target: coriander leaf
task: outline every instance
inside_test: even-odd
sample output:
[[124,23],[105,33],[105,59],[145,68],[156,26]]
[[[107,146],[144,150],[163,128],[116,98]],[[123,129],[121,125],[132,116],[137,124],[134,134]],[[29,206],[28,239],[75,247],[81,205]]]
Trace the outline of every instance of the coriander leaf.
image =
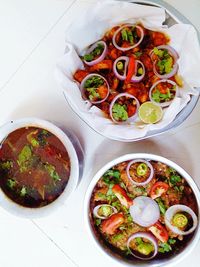
[[11,189],[13,189],[16,185],[17,183],[15,179],[8,179],[7,182],[7,186]]
[[51,178],[53,178],[53,180],[58,181],[62,180],[61,179],[57,172],[56,171],[54,166],[48,163],[45,163],[44,166],[45,170],[47,171]]
[[118,121],[126,121],[128,118],[127,108],[126,105],[122,105],[115,103],[113,106],[112,111],[114,119]]
[[32,151],[29,145],[25,145],[21,151],[18,156],[18,158],[17,162],[20,168],[20,172],[26,171],[30,163],[30,162],[32,155]]
[[27,194],[27,190],[25,186],[24,185],[20,191],[20,196],[23,197]]
[[99,226],[101,223],[101,219],[100,218],[96,218],[95,221],[96,226]]
[[10,160],[9,160],[2,162],[1,160],[0,165],[0,169],[4,170],[8,170],[12,168],[13,166],[13,162]]

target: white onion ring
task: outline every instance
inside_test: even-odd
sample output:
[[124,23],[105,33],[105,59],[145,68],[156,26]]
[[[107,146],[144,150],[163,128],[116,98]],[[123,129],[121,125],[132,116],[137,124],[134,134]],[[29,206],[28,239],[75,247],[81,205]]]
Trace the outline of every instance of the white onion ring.
[[[155,238],[152,234],[145,232],[138,232],[134,234],[129,237],[127,241],[127,247],[132,255],[137,258],[144,260],[149,260],[153,258],[157,255],[158,251],[158,244]],[[148,257],[144,257],[144,259],[141,255],[141,257],[136,254],[135,255],[130,247],[130,242],[134,239],[136,238],[143,238],[147,239],[151,242],[154,247],[154,252],[152,256]]]
[[[144,32],[142,28],[140,26],[132,24],[127,24],[125,25],[124,25],[121,27],[114,33],[112,41],[113,41],[113,45],[118,49],[122,51],[127,51],[136,47],[141,43],[144,37]],[[138,29],[140,30],[141,36],[139,41],[135,44],[129,47],[123,48],[117,45],[116,40],[115,40],[117,35],[123,28],[128,27],[130,27],[133,26]]]
[[[107,219],[108,218],[115,213],[117,213],[118,212],[116,208],[110,205],[106,204],[100,204],[102,205],[97,205],[93,210],[93,215],[98,218],[101,219]],[[104,216],[100,216],[98,213],[98,209],[103,206],[107,206],[111,208],[112,208],[113,212],[110,216],[106,217]]]
[[[135,82],[139,82],[144,78],[145,74],[145,66],[144,65],[141,61],[137,60],[136,61],[136,71],[135,72],[136,74],[132,76],[131,81],[137,83]],[[138,65],[142,65],[141,66],[143,70],[143,74],[139,76],[136,76],[138,67]]]
[[[153,167],[151,163],[145,160],[139,159],[135,159],[137,160],[133,160],[127,165],[126,172],[128,177],[131,182],[132,183],[137,186],[143,186],[149,183],[152,179],[154,175],[154,171]],[[130,168],[132,164],[134,164],[135,163],[145,163],[150,169],[150,174],[146,181],[144,182],[139,183],[134,181],[131,177],[130,172]]]
[[[88,74],[82,81],[80,85],[80,88],[82,96],[86,101],[86,99],[93,104],[99,104],[105,101],[109,95],[110,90],[109,85],[107,81],[104,77],[100,75],[95,73],[90,73],[92,74]],[[104,99],[97,101],[92,101],[87,98],[85,94],[86,89],[84,87],[85,82],[90,78],[93,76],[97,76],[103,79],[105,82],[107,86],[108,91],[106,97]]]
[[[123,81],[124,80],[126,79],[127,73],[127,69],[129,62],[129,58],[126,56],[120,56],[122,57],[118,57],[114,62],[113,67],[113,71],[115,75],[118,79]],[[125,61],[124,70],[124,75],[120,75],[117,69],[117,63],[120,61]]]
[[[166,213],[165,214],[165,225],[174,233],[178,235],[187,235],[191,233],[196,229],[198,222],[197,217],[193,210],[187,206],[178,204],[179,205],[174,205],[167,209]],[[182,211],[187,213],[190,214],[193,220],[193,226],[187,231],[183,231],[181,230],[177,227],[171,224],[171,221],[174,215],[179,212],[183,212]]]
[[172,71],[170,73],[162,75],[158,73],[156,69],[156,65],[157,61],[156,60],[153,64],[153,70],[155,75],[161,79],[168,79],[174,76],[178,71],[178,64],[176,63],[174,63]]
[[134,222],[143,227],[149,227],[153,225],[159,220],[160,216],[160,210],[158,205],[156,201],[155,201],[149,197],[143,196],[138,196],[140,197],[136,197],[133,201],[133,205],[129,209],[131,217],[132,217]]
[[[112,101],[110,105],[109,110],[110,116],[113,121],[113,122],[118,123],[123,123],[132,122],[136,119],[137,115],[137,112],[140,105],[138,100],[133,95],[126,93],[121,93],[116,96],[115,97]],[[123,97],[123,96],[131,98],[135,100],[136,102],[137,107],[136,110],[135,114],[131,117],[127,118],[129,119],[123,122],[120,122],[115,120],[112,114],[112,110],[113,106],[117,100],[118,98]]]
[[108,50],[107,45],[104,41],[99,41],[95,43],[91,46],[89,48],[86,52],[85,54],[89,54],[99,45],[97,44],[102,44],[104,47],[104,49],[101,55],[96,59],[88,62],[89,61],[84,60],[84,63],[89,66],[92,66],[100,62],[104,59],[106,55]]
[[178,92],[176,87],[176,92],[174,98],[174,99],[171,100],[171,101],[160,103],[157,102],[152,99],[152,92],[155,87],[160,83],[167,83],[165,82],[172,84],[172,85],[177,87],[177,85],[174,81],[166,79],[161,79],[163,80],[159,80],[155,83],[154,83],[149,92],[149,97],[151,101],[152,102],[160,106],[161,107],[166,107],[170,105],[171,104],[177,95]]

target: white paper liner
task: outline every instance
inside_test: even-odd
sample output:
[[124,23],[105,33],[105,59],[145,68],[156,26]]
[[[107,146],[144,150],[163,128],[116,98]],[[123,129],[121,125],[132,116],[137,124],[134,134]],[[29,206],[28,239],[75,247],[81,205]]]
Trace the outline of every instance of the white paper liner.
[[[67,32],[67,40],[65,55],[58,61],[56,72],[56,76],[64,92],[68,102],[76,113],[88,124],[97,131],[110,138],[122,140],[131,140],[143,137],[151,130],[160,130],[168,125],[174,120],[176,116],[187,104],[190,100],[190,94],[197,94],[195,87],[200,87],[200,49],[197,34],[193,26],[185,24],[177,24],[169,28],[161,26],[165,20],[165,12],[163,8],[144,6],[132,3],[113,1],[101,1],[97,3],[87,3],[87,7],[79,18],[75,17]],[[82,99],[80,92],[78,83],[73,80],[73,75],[77,69],[83,69],[83,64],[78,55],[83,54],[85,49],[91,44],[95,42],[101,38],[107,30],[118,24],[129,22],[133,23],[141,21],[145,27],[166,32],[170,36],[171,40],[170,45],[176,49],[180,57],[178,61],[179,65],[179,73],[184,79],[184,88],[179,88],[179,93],[169,108],[165,109],[163,118],[158,124],[146,125],[137,121],[132,125],[120,125],[114,124],[111,120],[106,118],[101,110]]]

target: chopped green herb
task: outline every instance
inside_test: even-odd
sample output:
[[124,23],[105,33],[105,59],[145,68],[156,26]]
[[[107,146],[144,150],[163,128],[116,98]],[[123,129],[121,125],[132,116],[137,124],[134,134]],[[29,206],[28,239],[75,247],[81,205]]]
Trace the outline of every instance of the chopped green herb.
[[170,238],[169,237],[168,243],[171,244],[175,244],[176,243],[176,239]]
[[11,189],[13,189],[16,185],[17,183],[15,179],[8,179],[7,182],[7,186]]
[[103,176],[103,180],[106,184],[110,185],[108,184],[119,183],[120,181],[120,172],[117,170],[113,170],[111,169],[107,171],[106,172]]
[[20,196],[23,197],[27,194],[27,190],[25,186],[23,186],[20,192]]
[[101,55],[104,49],[104,45],[102,44],[97,44],[97,47],[89,54],[84,55],[83,58],[85,61],[89,62],[95,59],[95,57]]
[[32,156],[32,151],[29,145],[25,145],[21,151],[18,156],[18,158],[17,162],[20,168],[20,172],[22,172],[26,171],[29,165],[30,165],[30,161]]
[[121,34],[123,42],[124,41],[128,41],[128,34],[126,29],[122,29]]
[[44,166],[45,170],[47,171],[50,176],[51,177],[52,177],[54,181],[60,181],[61,179],[57,172],[56,171],[54,166],[48,163],[45,163]]
[[99,99],[100,98],[100,94],[98,93],[97,92],[97,88],[88,88],[86,89],[89,93],[89,98],[91,101],[95,99]]
[[164,215],[166,211],[166,208],[162,200],[160,199],[162,198],[157,198],[156,201],[158,204],[161,214]]
[[123,234],[121,233],[117,234],[116,234],[112,236],[112,241],[115,242],[120,241],[121,238],[123,238]]
[[140,57],[142,54],[142,52],[138,52],[140,51],[134,53],[136,57]]
[[172,249],[171,245],[167,243],[161,243],[159,246],[158,252],[159,251],[161,253],[163,253],[171,251]]
[[101,223],[101,219],[100,218],[96,218],[95,221],[96,226],[99,226]]
[[114,119],[118,121],[126,121],[128,118],[127,108],[126,105],[121,105],[117,103],[116,102],[113,106],[112,111]]
[[173,185],[177,185],[176,184],[181,182],[181,177],[178,175],[174,175],[176,174],[172,175],[171,175],[170,179],[170,183]]
[[91,88],[95,87],[93,88],[98,88],[99,86],[104,84],[104,81],[101,77],[97,76],[93,76],[91,77],[85,81],[84,86],[86,88]]
[[152,98],[155,102],[159,103],[163,101],[170,101],[172,98],[173,97],[170,91],[170,89],[167,89],[167,93],[165,94],[161,93],[157,88],[154,92],[153,90],[152,97]]
[[8,160],[4,162],[0,162],[0,169],[4,170],[8,170],[12,168],[13,166],[13,162],[10,160]]

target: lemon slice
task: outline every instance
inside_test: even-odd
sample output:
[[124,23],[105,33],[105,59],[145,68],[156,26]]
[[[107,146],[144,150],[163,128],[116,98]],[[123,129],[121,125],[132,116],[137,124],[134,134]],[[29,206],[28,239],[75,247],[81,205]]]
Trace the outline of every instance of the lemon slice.
[[140,120],[147,124],[152,124],[156,123],[162,119],[163,115],[163,111],[161,107],[149,101],[150,102],[146,102],[141,105],[138,112]]

